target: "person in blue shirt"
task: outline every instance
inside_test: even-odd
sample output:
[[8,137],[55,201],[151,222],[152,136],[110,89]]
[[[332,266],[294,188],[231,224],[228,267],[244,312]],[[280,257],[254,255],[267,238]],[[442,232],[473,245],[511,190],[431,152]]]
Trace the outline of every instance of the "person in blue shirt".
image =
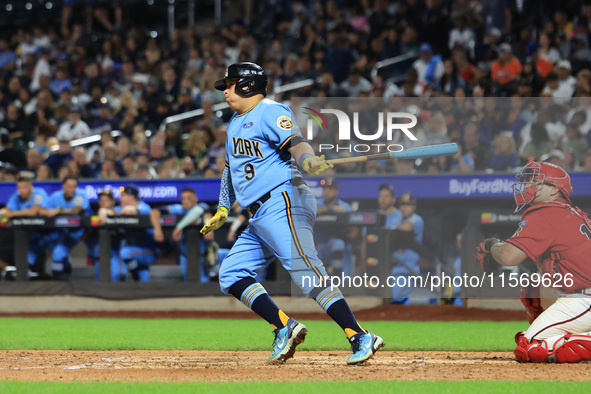
[[[91,213],[89,201],[84,190],[78,188],[78,182],[76,177],[72,176],[66,176],[62,182],[62,189],[51,194],[46,205],[45,209],[42,209],[41,214],[51,217],[58,215],[90,215]],[[65,228],[52,231],[47,237],[48,246],[53,249],[52,256],[52,274],[54,279],[61,280],[69,280],[71,272],[71,259],[70,252],[82,239],[84,232],[83,228],[78,229]]]
[[[418,252],[410,248],[402,248],[395,251],[392,256],[394,265],[391,275],[396,278],[396,284],[407,284],[404,286],[393,286],[391,303],[407,305],[410,303],[409,295],[412,290],[413,281],[409,281],[407,277],[420,275],[420,269],[419,262],[420,256]],[[416,243],[421,244],[423,240],[424,222],[423,218],[415,213],[416,209],[416,199],[411,193],[404,193],[398,200],[399,210],[401,214],[400,222],[396,229],[407,233],[411,233],[413,239]],[[399,279],[399,277],[406,277],[406,280]]]
[[[344,242],[345,237],[344,228],[332,227],[322,227],[316,231],[319,257],[323,261],[327,262],[327,267],[330,274],[340,276],[341,274],[348,276],[354,274],[353,259],[353,255],[352,248]],[[339,198],[339,188],[335,180],[329,179],[321,180],[322,190],[322,198],[317,199],[317,215],[336,213],[347,213],[352,212],[352,206],[345,201]]]
[[256,277],[277,257],[301,290],[316,301],[319,305],[343,330],[349,340],[353,354],[347,360],[347,364],[357,364],[365,362],[384,345],[383,338],[361,328],[339,288],[327,280],[327,272],[314,246],[314,224],[317,206],[315,197],[304,181],[296,164],[311,175],[319,176],[333,167],[320,156],[316,156],[314,150],[301,134],[289,107],[266,98],[267,77],[262,67],[254,63],[244,62],[230,65],[223,79],[216,82],[215,87],[224,93],[226,101],[234,113],[227,126],[226,163],[221,179],[219,208],[216,213],[200,231],[204,235],[221,227],[227,219],[229,211],[235,202],[248,209],[252,216],[247,227],[240,235],[220,267],[219,280],[221,290],[226,294],[231,294],[264,319],[274,328],[275,338],[270,361],[284,362],[293,356],[297,345],[303,342],[307,333],[306,326],[290,317],[277,306]]
[[[154,238],[154,228],[139,228],[126,228],[120,251],[120,257],[135,281],[148,282],[150,279],[150,266],[153,265],[159,252],[157,243]],[[151,207],[145,202],[140,200],[139,193],[139,189],[133,185],[127,185],[121,189],[120,205],[115,208],[115,212],[119,215],[150,215],[151,211]]]
[[[187,281],[187,268],[188,264],[187,255],[187,244],[185,235],[182,230],[193,222],[200,222],[203,217],[207,221],[212,215],[208,212],[209,208],[207,204],[200,202],[194,189],[186,188],[181,191],[181,203],[166,206],[162,208],[158,208],[152,209],[151,214],[152,221],[154,228],[154,239],[158,242],[164,242],[164,235],[160,221],[162,212],[175,215],[185,215],[177,224],[172,234],[173,240],[179,243],[179,263],[181,267],[183,281]],[[201,260],[200,280],[202,283],[209,282],[211,278],[210,270],[217,262],[206,267],[204,257],[208,247],[211,245],[219,247],[213,240],[213,232],[203,237],[200,244]],[[227,255],[227,250],[226,250],[221,259]]]
[[[32,178],[19,174],[16,184],[18,190],[11,195],[5,207],[0,210],[0,216],[8,218],[23,216],[37,216],[47,203],[48,199],[47,193],[43,189],[33,186]],[[31,276],[38,254],[34,252],[45,248],[47,244],[41,231],[33,231],[29,233],[29,250],[27,258],[30,269]],[[7,242],[7,244],[1,246],[7,249],[0,258],[6,258],[7,262],[12,263],[10,256],[13,251],[13,242]]]

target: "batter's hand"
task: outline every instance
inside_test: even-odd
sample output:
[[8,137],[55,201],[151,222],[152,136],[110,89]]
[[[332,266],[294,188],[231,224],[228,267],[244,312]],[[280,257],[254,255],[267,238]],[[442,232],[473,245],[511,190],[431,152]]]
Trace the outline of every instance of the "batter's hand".
[[207,222],[199,232],[204,235],[221,227],[226,221],[228,217],[228,209],[224,207],[219,207],[215,215],[210,219]]
[[323,174],[335,165],[326,163],[324,154],[320,156],[315,156],[309,157],[304,160],[302,164],[302,168],[307,172],[312,175],[318,176]]

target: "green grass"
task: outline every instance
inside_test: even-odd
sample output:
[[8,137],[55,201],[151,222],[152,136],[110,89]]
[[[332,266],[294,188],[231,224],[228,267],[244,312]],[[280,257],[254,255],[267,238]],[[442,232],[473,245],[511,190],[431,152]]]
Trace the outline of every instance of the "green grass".
[[[0,326],[5,334],[0,337],[0,350],[34,350],[38,349],[53,350],[270,350],[272,339],[271,327],[262,320],[177,319],[44,318],[0,318]],[[506,351],[512,351],[514,347],[513,337],[516,332],[527,327],[526,322],[388,322],[379,321],[366,323],[363,327],[382,336],[386,343],[386,350]],[[305,321],[309,331],[306,341],[299,349],[304,350],[348,350],[348,344],[342,331],[333,321]]]
[[268,382],[223,383],[176,383],[172,384],[158,383],[125,383],[121,382],[111,383],[68,383],[46,382],[0,382],[0,392],[15,394],[23,393],[54,394],[83,393],[87,394],[150,393],[198,393],[202,394],[211,393],[224,393],[233,394],[237,392],[264,394],[272,394],[292,392],[300,392],[308,394],[317,393],[348,393],[357,394],[369,392],[384,393],[451,393],[455,394],[468,393],[517,393],[521,394],[530,393],[581,393],[591,389],[591,383],[567,382],[549,382],[465,381],[460,382],[444,381],[376,381],[352,382],[331,382],[317,381],[313,382],[284,383]]

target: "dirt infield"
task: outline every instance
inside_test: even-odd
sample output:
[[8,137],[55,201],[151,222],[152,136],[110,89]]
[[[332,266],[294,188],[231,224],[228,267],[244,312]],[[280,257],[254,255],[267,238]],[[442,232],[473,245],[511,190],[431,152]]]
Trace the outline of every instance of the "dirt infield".
[[[304,351],[296,353],[295,358],[282,365],[268,364],[266,360],[270,352],[258,351],[40,351],[19,350],[15,351],[0,351],[0,380],[39,381],[139,381],[180,382],[187,381],[220,382],[260,381],[365,380],[532,380],[589,381],[589,364],[561,365],[520,364],[515,361],[511,352],[423,352],[381,351],[363,366],[347,366],[345,362],[350,353],[339,351]],[[514,311],[458,308],[451,306],[417,306],[413,307],[385,306],[356,312],[357,317],[362,321],[377,320],[421,321],[505,321],[524,320],[524,311]],[[201,312],[173,312],[100,312],[13,314],[0,314],[0,316],[57,317],[195,318],[258,318],[253,313]],[[300,320],[322,320],[328,318],[324,313],[295,315]]]
[[348,366],[344,363],[349,352],[297,352],[295,358],[282,365],[273,365],[266,362],[269,352],[198,351],[0,351],[0,380],[39,381],[148,381],[171,382],[195,381],[212,382],[342,380],[346,381],[367,380],[533,380],[584,381],[589,379],[588,372],[589,364],[566,365],[562,364],[517,364],[510,353],[474,352],[403,352],[381,351],[363,366]]

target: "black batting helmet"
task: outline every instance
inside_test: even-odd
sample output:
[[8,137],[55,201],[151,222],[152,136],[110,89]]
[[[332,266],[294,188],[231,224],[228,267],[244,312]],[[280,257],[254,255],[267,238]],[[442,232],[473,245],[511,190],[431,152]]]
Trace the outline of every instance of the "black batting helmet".
[[241,96],[245,97],[249,97],[259,94],[261,94],[266,97],[267,77],[262,67],[254,63],[248,62],[243,62],[230,65],[226,71],[224,79],[216,81],[215,86],[217,90],[223,91],[227,88],[226,81],[236,81],[236,85],[235,92]]

